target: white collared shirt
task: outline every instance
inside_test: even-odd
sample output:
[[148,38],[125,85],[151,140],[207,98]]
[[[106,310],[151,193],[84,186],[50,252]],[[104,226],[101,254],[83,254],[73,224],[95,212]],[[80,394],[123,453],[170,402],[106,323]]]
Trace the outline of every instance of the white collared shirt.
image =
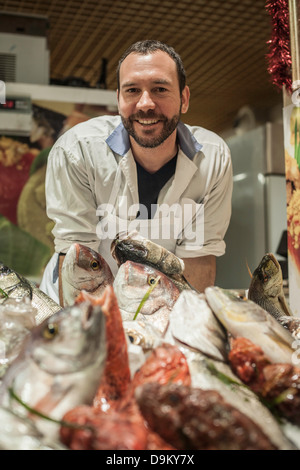
[[[130,147],[128,135],[122,124],[119,116],[100,116],[74,126],[59,138],[51,150],[48,159],[46,179],[47,216],[55,222],[53,232],[55,239],[55,252],[66,253],[73,242],[77,242],[98,250],[99,242],[96,228],[100,217],[96,214],[98,206],[108,203],[115,180],[118,165],[121,161],[122,175],[119,187],[119,201],[126,199],[128,207],[139,202],[136,166]],[[203,243],[199,244],[183,236],[176,241],[175,254],[180,258],[210,255],[221,256],[225,251],[224,237],[229,224],[231,213],[232,181],[232,170],[230,152],[225,142],[216,134],[201,127],[189,126],[180,122],[177,133],[179,148],[176,170],[174,175],[159,192],[158,204],[171,204],[184,201],[196,205],[203,203],[204,213],[204,224]],[[120,207],[116,206],[115,209],[118,214]]]

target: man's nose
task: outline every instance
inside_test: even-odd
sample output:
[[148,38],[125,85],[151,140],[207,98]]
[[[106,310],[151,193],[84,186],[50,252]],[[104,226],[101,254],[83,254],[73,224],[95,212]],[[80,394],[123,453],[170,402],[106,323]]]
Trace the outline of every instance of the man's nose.
[[140,97],[139,102],[138,100],[137,107],[140,109],[153,109],[155,108],[155,104],[152,99],[149,92],[145,90]]

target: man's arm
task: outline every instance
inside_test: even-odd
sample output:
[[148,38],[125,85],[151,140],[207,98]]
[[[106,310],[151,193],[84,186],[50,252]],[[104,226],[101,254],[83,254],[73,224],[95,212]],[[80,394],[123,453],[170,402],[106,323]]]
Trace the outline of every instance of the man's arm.
[[185,258],[183,259],[185,266],[184,276],[189,283],[199,292],[203,293],[206,287],[213,286],[215,281],[216,273],[216,257],[212,255],[207,256],[192,258]]

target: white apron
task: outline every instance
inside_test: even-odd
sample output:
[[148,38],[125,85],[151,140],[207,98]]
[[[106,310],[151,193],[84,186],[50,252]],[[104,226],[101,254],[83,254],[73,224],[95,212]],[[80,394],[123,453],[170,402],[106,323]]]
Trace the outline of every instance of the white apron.
[[[181,172],[177,167],[175,178],[168,192],[167,197],[164,198],[165,210],[158,209],[152,219],[135,219],[139,208],[139,201],[137,184],[133,184],[136,179],[136,166],[130,150],[127,155],[122,158],[118,166],[108,204],[109,209],[119,207],[119,214],[124,214],[124,218],[117,216],[115,210],[107,211],[105,215],[99,220],[96,231],[100,241],[98,250],[102,257],[106,260],[110,267],[114,276],[116,275],[118,268],[116,261],[111,257],[111,244],[113,240],[120,231],[127,231],[136,230],[144,237],[174,253],[176,246],[176,242],[182,230],[182,218],[175,215],[174,211],[168,211],[168,207],[178,204],[179,199],[181,195],[194,173],[196,168],[194,164],[180,168],[184,164],[183,160],[178,159],[179,169],[185,170]],[[50,260],[45,269],[42,281],[40,288],[55,301],[59,304],[58,283],[58,255],[56,252]],[[126,205],[125,197],[119,196],[122,179],[122,172],[125,177],[132,196],[133,205],[129,208]],[[186,160],[187,158],[180,150],[178,155],[182,154]],[[127,210],[121,210],[127,208]]]

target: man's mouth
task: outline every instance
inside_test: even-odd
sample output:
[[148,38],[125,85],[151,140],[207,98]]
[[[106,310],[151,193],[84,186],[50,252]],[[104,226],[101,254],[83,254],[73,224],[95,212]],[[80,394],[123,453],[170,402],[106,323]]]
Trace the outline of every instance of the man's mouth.
[[159,122],[159,120],[155,120],[151,119],[151,120],[142,119],[138,119],[137,121],[139,124],[146,125],[151,125],[155,124]]

